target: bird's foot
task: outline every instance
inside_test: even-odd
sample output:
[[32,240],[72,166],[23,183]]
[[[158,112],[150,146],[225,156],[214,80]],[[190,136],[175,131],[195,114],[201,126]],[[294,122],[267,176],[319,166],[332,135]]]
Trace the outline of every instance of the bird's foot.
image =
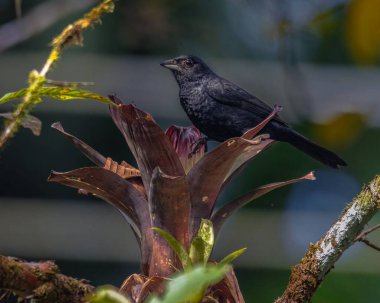
[[204,147],[205,149],[205,153],[207,150],[207,144],[208,138],[207,136],[202,134],[200,138],[199,138],[195,141],[192,144],[192,149],[188,156],[188,158],[190,158],[194,156],[200,149]]

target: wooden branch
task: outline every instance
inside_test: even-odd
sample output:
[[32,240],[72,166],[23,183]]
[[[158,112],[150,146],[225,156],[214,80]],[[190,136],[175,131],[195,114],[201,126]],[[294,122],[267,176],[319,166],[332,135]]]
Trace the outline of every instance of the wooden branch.
[[293,267],[288,285],[282,296],[275,301],[275,303],[294,303],[309,302],[315,292],[320,284],[346,249],[347,249],[355,242],[358,235],[360,234],[364,227],[375,214],[379,206],[380,200],[380,176],[376,176],[369,184],[364,187],[362,191],[345,209],[339,218],[323,237],[315,244],[310,245],[309,250],[299,263]]
[[12,292],[22,299],[30,298],[34,299],[41,303],[68,303],[80,303],[85,302],[86,296],[94,292],[95,288],[83,280],[80,280],[60,274],[58,268],[54,262],[50,261],[38,262],[39,263],[28,262],[11,257],[0,256],[0,290]]

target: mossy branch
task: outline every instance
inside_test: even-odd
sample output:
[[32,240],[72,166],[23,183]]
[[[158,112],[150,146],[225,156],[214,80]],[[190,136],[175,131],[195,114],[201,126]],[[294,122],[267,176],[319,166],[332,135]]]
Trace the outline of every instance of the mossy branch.
[[12,118],[5,122],[4,129],[0,135],[0,149],[15,135],[23,121],[33,106],[41,101],[39,91],[46,81],[46,76],[53,64],[58,61],[60,55],[63,48],[70,45],[82,45],[82,32],[100,21],[100,17],[104,14],[113,12],[114,6],[113,0],[103,0],[100,4],[74,23],[67,26],[52,42],[52,49],[45,63],[40,71],[34,70],[30,73],[28,82],[29,84],[23,99],[12,113]]
[[36,262],[28,262],[11,257],[0,256],[0,289],[16,294],[21,299],[33,299],[40,303],[64,303],[68,302],[75,303],[80,303],[85,302],[86,297],[95,291],[95,288],[87,283],[86,281],[80,280],[60,274],[57,266],[52,261]]
[[293,267],[288,285],[282,296],[275,301],[275,303],[294,303],[309,302],[315,292],[320,284],[346,249],[352,245],[365,226],[376,213],[380,202],[380,175],[374,178],[369,184],[364,187],[362,191],[345,209],[339,218],[322,238],[315,244],[311,244],[307,253],[297,265]]

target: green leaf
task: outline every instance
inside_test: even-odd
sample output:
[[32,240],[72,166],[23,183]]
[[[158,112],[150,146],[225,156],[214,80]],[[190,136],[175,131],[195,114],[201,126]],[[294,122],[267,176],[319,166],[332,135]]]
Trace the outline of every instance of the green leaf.
[[153,226],[153,230],[157,231],[168,243],[172,248],[175,252],[180,260],[183,267],[185,271],[190,270],[192,265],[191,260],[184,246],[180,243],[171,235],[165,231],[159,228]]
[[[37,95],[43,96],[65,101],[67,100],[84,99],[92,99],[103,102],[108,104],[115,105],[112,101],[106,97],[97,94],[87,90],[83,90],[67,87],[49,86],[45,86],[40,88],[36,94]],[[27,92],[27,88],[25,88],[18,91],[5,94],[0,100],[0,104],[7,102],[13,99],[24,97]]]
[[104,287],[97,289],[97,291],[92,295],[88,298],[88,301],[92,303],[131,303],[129,299],[124,296],[115,289],[111,287]]
[[199,230],[198,230],[197,234],[193,239],[191,243],[190,250],[190,258],[193,264],[202,262],[201,263],[205,264],[207,263],[212,251],[214,243],[214,235],[213,226],[211,221],[206,219],[202,219]]
[[65,100],[82,99],[92,99],[100,101],[105,103],[114,105],[113,102],[106,97],[97,94],[87,90],[81,90],[72,88],[64,87],[57,87],[51,86],[53,87],[43,87],[39,90],[39,94],[42,95],[60,100],[67,101]]
[[0,98],[0,104],[1,104],[5,103],[14,99],[21,98],[26,94],[27,88],[24,88],[16,92],[13,92],[7,93]]
[[198,266],[187,272],[182,272],[173,277],[173,279],[168,282],[165,294],[162,298],[154,297],[147,301],[150,303],[197,303],[201,301],[207,288],[211,285],[215,284],[221,280],[222,280],[226,272],[230,270],[230,266],[220,266],[210,265],[208,266]]
[[245,252],[247,248],[242,248],[228,255],[219,262],[218,265],[224,266],[230,263],[239,256]]

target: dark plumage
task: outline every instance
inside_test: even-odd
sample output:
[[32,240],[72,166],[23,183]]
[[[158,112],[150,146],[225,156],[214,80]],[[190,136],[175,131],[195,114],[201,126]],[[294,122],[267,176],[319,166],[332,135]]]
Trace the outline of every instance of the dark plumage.
[[[229,81],[216,75],[201,59],[195,56],[179,56],[179,57],[162,62],[161,65],[171,70],[180,88],[179,94],[181,104],[190,119],[195,126],[210,139],[218,141],[224,141],[232,137],[241,136],[244,132],[260,123],[263,120],[272,112],[272,108],[256,97]],[[346,164],[341,158],[334,153],[314,143],[294,130],[277,115],[268,124],[261,133],[268,133],[274,140],[287,142],[307,154],[319,161],[331,167],[345,166]]]

